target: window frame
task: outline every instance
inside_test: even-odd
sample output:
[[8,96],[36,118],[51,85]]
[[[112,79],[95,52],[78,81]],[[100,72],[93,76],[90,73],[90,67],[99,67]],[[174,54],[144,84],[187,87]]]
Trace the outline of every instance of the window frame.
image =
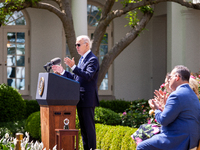
[[29,22],[29,18],[25,10],[21,10],[26,21],[26,25],[11,25],[1,26],[0,29],[0,34],[3,36],[0,36],[0,52],[2,55],[2,63],[0,60],[0,64],[2,64],[0,67],[2,73],[0,73],[0,75],[2,75],[0,79],[1,83],[6,83],[7,85],[7,33],[10,32],[24,32],[25,34],[25,67],[25,90],[18,90],[21,95],[29,95],[30,93],[30,69],[29,71],[30,65],[30,50],[29,43],[30,37]]

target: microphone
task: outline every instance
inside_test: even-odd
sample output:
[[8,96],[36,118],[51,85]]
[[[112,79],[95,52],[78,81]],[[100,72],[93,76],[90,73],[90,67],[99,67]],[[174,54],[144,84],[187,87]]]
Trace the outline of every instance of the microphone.
[[[55,65],[60,64],[61,63],[61,59],[58,57],[57,57],[53,59],[49,62],[46,62],[48,63],[44,65],[45,70],[48,72],[49,72],[52,66]],[[47,71],[47,67],[51,67],[48,69]]]

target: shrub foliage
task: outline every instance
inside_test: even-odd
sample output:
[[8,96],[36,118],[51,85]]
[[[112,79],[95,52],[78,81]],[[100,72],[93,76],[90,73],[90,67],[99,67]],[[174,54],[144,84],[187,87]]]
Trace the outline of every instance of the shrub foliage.
[[12,122],[24,119],[25,117],[26,104],[20,93],[15,89],[12,87],[5,84],[0,84],[0,117],[0,122]]
[[111,109],[113,111],[117,113],[121,113],[125,111],[126,109],[130,107],[131,103],[131,101],[127,101],[119,99],[120,100],[101,100],[100,103],[100,107]]
[[26,104],[26,113],[25,118],[26,118],[30,117],[28,116],[35,112],[40,111],[40,107],[37,101],[35,100],[25,100]]
[[121,118],[119,114],[109,109],[100,107],[96,107],[95,110],[95,115],[94,120],[95,118],[95,123],[99,123],[109,125],[120,125],[121,123]]
[[149,113],[150,108],[147,100],[136,100],[138,101],[133,101],[129,108],[126,109],[122,116],[122,124],[123,126],[127,126],[137,128],[142,124],[147,123],[149,118],[150,118]]
[[32,113],[28,118],[27,118],[25,126],[25,129],[28,133],[29,131],[30,136],[34,138],[34,139],[41,140],[41,130],[40,115],[40,111]]

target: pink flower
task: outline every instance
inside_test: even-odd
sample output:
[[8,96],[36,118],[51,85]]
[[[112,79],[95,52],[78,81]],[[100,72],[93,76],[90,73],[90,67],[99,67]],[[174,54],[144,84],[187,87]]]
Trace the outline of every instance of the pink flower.
[[151,124],[151,119],[149,119],[148,122],[148,124]]
[[138,137],[136,137],[135,140],[136,140],[136,144],[139,144],[141,142],[143,142],[141,141],[143,140]]
[[126,115],[128,113],[124,112],[123,111],[123,115]]
[[152,127],[158,127],[158,125],[154,124],[153,123]]
[[189,76],[194,79],[196,79],[193,75]]
[[161,88],[165,87],[165,83],[164,83],[159,87]]
[[200,77],[200,75],[197,76]]
[[156,118],[154,121],[157,122]]

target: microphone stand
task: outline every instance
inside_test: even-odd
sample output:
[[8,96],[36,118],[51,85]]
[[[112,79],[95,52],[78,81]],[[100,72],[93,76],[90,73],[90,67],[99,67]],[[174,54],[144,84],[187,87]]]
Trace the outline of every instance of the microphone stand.
[[46,65],[44,67],[47,72],[49,73],[52,67],[50,65],[48,69]]

